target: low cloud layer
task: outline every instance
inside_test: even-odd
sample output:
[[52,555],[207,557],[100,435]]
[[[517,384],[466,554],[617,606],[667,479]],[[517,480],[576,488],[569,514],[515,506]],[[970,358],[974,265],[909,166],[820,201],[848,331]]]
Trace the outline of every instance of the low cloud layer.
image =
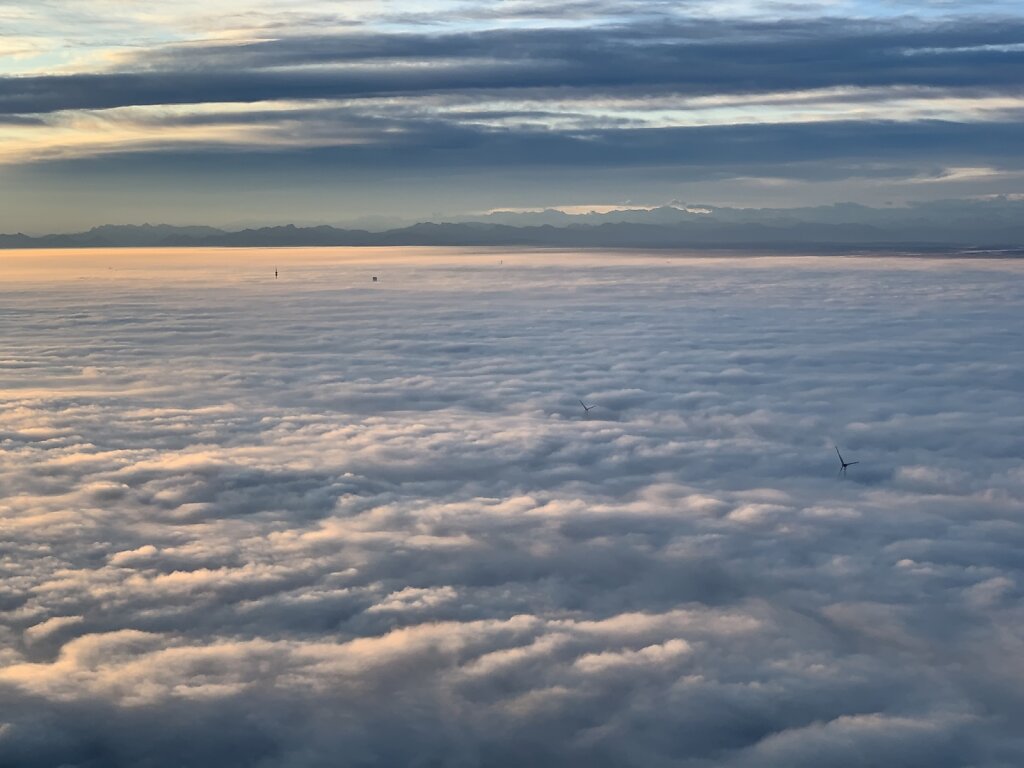
[[[0,606],[0,763],[27,766],[152,765],[298,766],[359,765],[1010,766],[1024,760],[1021,584],[1024,500],[1020,265],[1011,260],[705,258],[365,252],[338,261],[304,252],[234,252],[219,256],[90,255],[51,270],[59,255],[24,255],[4,289],[0,325],[9,343],[0,376],[2,580]],[[839,480],[833,443],[858,464]],[[578,398],[598,406],[584,418]]]

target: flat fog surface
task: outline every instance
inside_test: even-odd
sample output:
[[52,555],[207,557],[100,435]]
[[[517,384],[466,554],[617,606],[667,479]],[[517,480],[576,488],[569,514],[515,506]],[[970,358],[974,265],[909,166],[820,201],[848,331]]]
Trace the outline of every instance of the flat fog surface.
[[[585,254],[421,249],[0,252],[0,764],[23,766],[744,766],[1018,766],[1024,764],[1024,332],[1024,261],[972,259]],[[841,479],[834,444],[856,465]]]

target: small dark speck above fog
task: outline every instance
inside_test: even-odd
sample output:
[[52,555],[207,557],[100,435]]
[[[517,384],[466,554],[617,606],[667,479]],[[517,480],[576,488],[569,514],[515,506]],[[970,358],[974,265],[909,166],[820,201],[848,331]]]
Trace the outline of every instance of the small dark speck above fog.
[[[1024,571],[1022,265],[1014,260],[835,258],[720,259],[393,250],[346,260],[324,252],[230,251],[165,266],[151,255],[97,253],[3,288],[0,428],[3,541],[0,764],[24,766],[632,765],[737,766],[1010,766],[1024,761],[1017,713],[1024,707],[1020,592]],[[63,256],[31,253],[33,270]],[[850,467],[839,480],[836,447]]]

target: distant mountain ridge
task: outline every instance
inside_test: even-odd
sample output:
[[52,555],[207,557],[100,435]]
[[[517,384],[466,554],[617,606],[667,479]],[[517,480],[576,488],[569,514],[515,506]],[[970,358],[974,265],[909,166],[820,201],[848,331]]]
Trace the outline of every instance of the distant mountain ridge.
[[995,200],[940,201],[902,208],[879,208],[850,204],[794,209],[738,209],[707,206],[624,209],[595,213],[571,214],[553,209],[534,212],[499,212],[440,224],[428,222],[382,231],[319,226],[273,226],[232,231],[206,226],[136,225],[103,225],[82,233],[33,236],[17,234],[0,235],[0,248],[238,247],[357,246],[493,246],[657,248],[713,247],[774,248],[784,247],[957,248],[1024,248],[1024,201],[1000,198]]

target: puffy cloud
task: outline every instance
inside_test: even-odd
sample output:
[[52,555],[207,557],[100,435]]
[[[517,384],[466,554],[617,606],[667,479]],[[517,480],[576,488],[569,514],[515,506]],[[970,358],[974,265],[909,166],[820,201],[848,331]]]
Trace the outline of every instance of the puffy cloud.
[[[562,765],[1012,765],[1024,755],[1013,717],[1022,702],[1021,521],[1024,499],[1018,402],[1022,357],[1014,330],[1024,302],[1018,262],[1009,259],[766,257],[363,250],[359,251],[225,251],[192,262],[185,252],[84,254],[69,268],[58,254],[35,253],[31,278],[5,284],[0,329],[13,343],[0,376],[2,582],[0,593],[0,762],[29,766],[108,764],[331,765],[344,753],[353,764]],[[839,478],[833,444],[858,463]]]

